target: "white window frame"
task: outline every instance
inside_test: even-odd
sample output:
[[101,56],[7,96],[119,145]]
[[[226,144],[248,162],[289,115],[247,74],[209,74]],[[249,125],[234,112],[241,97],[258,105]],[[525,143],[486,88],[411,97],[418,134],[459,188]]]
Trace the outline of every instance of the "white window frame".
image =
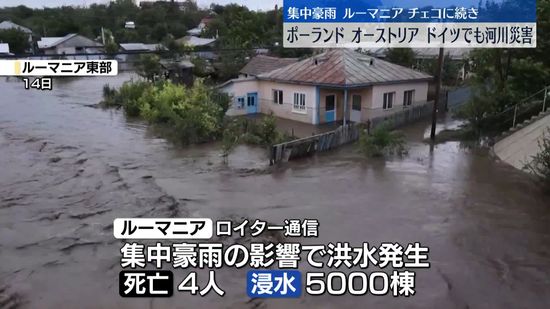
[[272,90],[273,96],[273,102],[274,104],[283,105],[283,99],[284,95],[283,90],[278,89],[274,89]]
[[305,93],[301,93],[295,92],[293,98],[292,112],[297,113],[303,114],[307,114],[306,99],[306,95]]
[[[389,110],[393,109],[395,101],[395,92],[388,92],[383,94],[383,102],[382,106],[383,110]],[[389,99],[389,98],[391,97],[391,103]],[[386,98],[388,98],[388,101],[386,101]],[[390,103],[392,104],[387,104]],[[390,105],[389,107],[387,106]]]
[[[404,91],[403,104],[404,107],[412,106],[415,101],[415,90],[413,89],[409,90]],[[407,101],[408,96],[407,95],[409,92],[410,94],[410,101]]]
[[[245,105],[246,101],[245,100],[245,96],[239,96],[235,98],[235,105],[237,109],[243,109]],[[242,100],[242,105],[240,101],[240,100]]]

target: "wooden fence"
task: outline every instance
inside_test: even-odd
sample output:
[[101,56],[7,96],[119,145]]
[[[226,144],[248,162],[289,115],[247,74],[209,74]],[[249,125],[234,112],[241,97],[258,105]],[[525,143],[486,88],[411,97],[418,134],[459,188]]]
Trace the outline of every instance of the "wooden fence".
[[356,124],[347,124],[349,125],[341,126],[333,131],[328,132],[279,144],[272,146],[271,153],[270,164],[273,165],[281,162],[285,162],[297,158],[313,155],[314,153],[327,151],[335,148],[339,146],[353,142],[359,139],[361,126]]

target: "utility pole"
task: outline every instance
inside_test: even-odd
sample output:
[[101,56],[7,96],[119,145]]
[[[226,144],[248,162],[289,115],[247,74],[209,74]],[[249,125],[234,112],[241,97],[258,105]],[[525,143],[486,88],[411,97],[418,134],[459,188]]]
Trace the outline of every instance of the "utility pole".
[[550,89],[549,87],[545,87],[544,90],[545,93],[544,94],[543,108],[542,112],[545,112],[546,110],[546,106],[548,94],[550,93]]
[[435,141],[436,130],[437,114],[438,105],[440,104],[440,98],[442,79],[443,66],[444,56],[444,49],[442,46],[439,51],[438,66],[437,70],[436,83],[436,90],[435,97],[436,95],[435,101],[433,106],[432,117],[432,122],[431,133],[430,137],[432,141]]

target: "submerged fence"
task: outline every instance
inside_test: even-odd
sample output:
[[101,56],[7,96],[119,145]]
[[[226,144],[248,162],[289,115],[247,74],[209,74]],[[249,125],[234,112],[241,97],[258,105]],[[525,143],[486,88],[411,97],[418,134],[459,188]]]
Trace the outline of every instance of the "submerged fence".
[[377,117],[373,117],[369,122],[370,123],[368,127],[371,129],[375,128],[383,123],[387,124],[390,128],[394,129],[403,126],[403,125],[411,123],[429,116],[432,114],[434,101],[430,101],[419,105],[407,107],[402,110],[401,111],[386,115],[382,115]]
[[312,155],[317,152],[322,152],[330,150],[342,145],[350,143],[359,139],[361,129],[359,124],[347,124],[349,125],[341,126],[333,131],[304,138],[299,139],[292,141],[275,145],[271,149],[270,164],[273,165],[281,162],[285,162],[293,159]]
[[447,92],[447,107],[449,111],[454,111],[458,109],[470,100],[472,96],[472,91],[471,87],[467,86],[466,86],[454,89]]

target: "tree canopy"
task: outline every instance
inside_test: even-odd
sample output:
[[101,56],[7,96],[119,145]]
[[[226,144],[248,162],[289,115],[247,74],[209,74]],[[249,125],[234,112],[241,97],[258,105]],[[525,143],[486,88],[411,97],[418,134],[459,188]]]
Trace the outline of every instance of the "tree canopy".
[[5,30],[0,30],[0,43],[8,43],[10,47],[10,52],[15,53],[24,53],[31,47],[28,34],[16,29],[7,29]]

